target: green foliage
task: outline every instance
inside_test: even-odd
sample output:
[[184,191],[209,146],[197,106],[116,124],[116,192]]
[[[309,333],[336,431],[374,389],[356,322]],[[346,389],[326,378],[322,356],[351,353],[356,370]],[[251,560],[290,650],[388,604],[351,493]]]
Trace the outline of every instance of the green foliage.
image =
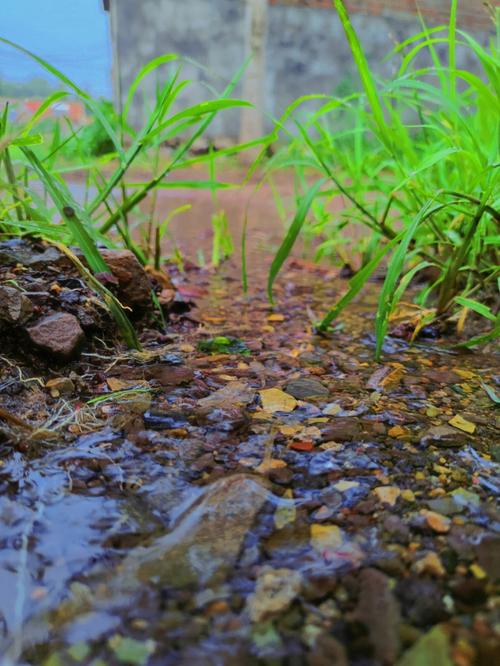
[[[189,157],[189,151],[193,144],[207,129],[218,113],[231,108],[249,106],[247,102],[230,97],[245,68],[245,63],[219,96],[186,108],[179,108],[179,94],[191,82],[181,79],[176,54],[167,54],[155,59],[142,68],[130,87],[121,113],[116,112],[109,102],[94,99],[50,63],[11,41],[1,38],[1,42],[30,57],[60,85],[61,89],[50,93],[36,113],[22,126],[10,123],[8,104],[2,111],[0,118],[0,167],[5,170],[4,185],[0,199],[0,232],[7,235],[29,233],[59,244],[76,264],[77,259],[68,248],[74,244],[81,249],[90,271],[79,262],[78,267],[91,287],[103,298],[129,346],[138,347],[137,337],[121,305],[93,274],[108,271],[99,251],[99,246],[112,247],[117,244],[130,248],[140,261],[158,268],[161,262],[161,243],[172,217],[188,208],[184,205],[170,213],[166,219],[159,219],[156,210],[157,191],[161,188],[208,189],[213,193],[234,184],[218,182],[212,167],[208,180],[169,179],[172,173],[210,160],[211,164],[227,151],[211,152],[209,156]],[[84,104],[92,120],[88,126],[73,128],[69,120],[52,123],[48,132],[44,113],[52,104],[70,94]],[[129,125],[129,112],[145,79],[153,75],[161,81],[143,126],[138,129]],[[227,220],[220,214],[215,224],[219,245],[218,254],[222,258],[231,252]],[[77,170],[86,174],[84,195],[77,200],[66,178],[67,172]],[[139,182],[130,175],[136,165],[148,173]],[[161,149],[167,141],[178,146],[172,153]],[[251,147],[266,144],[264,137],[245,145]],[[146,208],[140,205],[147,197],[150,205]]]
[[213,266],[218,266],[223,261],[231,256],[234,251],[234,247],[227,217],[225,212],[221,210],[213,214],[211,219],[213,231],[212,262]]
[[[500,60],[495,40],[486,48],[456,26],[457,0],[452,0],[449,24],[429,29],[424,25],[420,33],[396,46],[388,57],[396,64],[397,74],[391,79],[381,80],[372,73],[343,1],[334,0],[362,85],[360,91],[325,100],[320,108],[299,122],[297,116],[304,98],[290,106],[276,126],[275,139],[279,130],[286,138],[286,145],[267,164],[266,175],[269,179],[274,171],[293,168],[304,193],[298,198],[297,211],[301,211],[312,178],[327,178],[332,189],[317,191],[299,228],[307,235],[321,238],[316,256],[346,263],[354,248],[362,264],[347,291],[320,324],[326,329],[363,287],[376,268],[387,272],[376,315],[376,355],[379,359],[391,316],[416,273],[431,265],[439,275],[417,295],[416,301],[436,318],[450,317],[468,310],[496,323],[491,331],[464,344],[475,345],[498,336],[498,256],[500,213]],[[271,284],[295,242],[297,225],[293,221],[287,238],[277,253],[269,277]],[[475,60],[480,76],[458,68],[457,51],[462,50]],[[340,202],[341,212],[329,213],[329,206]],[[296,132],[285,121],[294,119]]]
[[[114,145],[101,121],[97,117],[93,117],[92,121],[87,125],[83,127],[78,136],[79,140],[79,144],[78,149],[74,147],[75,153],[80,152],[85,158],[98,157],[114,153]],[[108,123],[117,132],[119,125],[119,119],[114,110],[113,104],[109,100],[102,99],[97,102],[101,112],[107,119]]]
[[4,97],[10,99],[24,99],[32,97],[43,97],[47,96],[54,91],[54,85],[44,77],[35,77],[25,81],[15,81],[0,77],[0,97]]
[[198,349],[204,353],[221,354],[239,354],[244,356],[248,356],[252,353],[245,343],[237,338],[227,336],[218,336],[204,341],[200,341],[198,344]]

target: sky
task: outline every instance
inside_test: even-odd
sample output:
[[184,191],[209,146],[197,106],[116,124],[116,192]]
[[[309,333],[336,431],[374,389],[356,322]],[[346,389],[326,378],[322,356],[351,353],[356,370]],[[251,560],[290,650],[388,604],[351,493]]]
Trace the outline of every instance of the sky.
[[[111,48],[108,29],[108,14],[102,9],[102,0],[0,0],[0,36],[19,44],[45,59],[59,69],[81,87],[96,96],[111,96]],[[40,65],[6,45],[0,44],[0,78],[18,81],[40,76],[48,78]]]

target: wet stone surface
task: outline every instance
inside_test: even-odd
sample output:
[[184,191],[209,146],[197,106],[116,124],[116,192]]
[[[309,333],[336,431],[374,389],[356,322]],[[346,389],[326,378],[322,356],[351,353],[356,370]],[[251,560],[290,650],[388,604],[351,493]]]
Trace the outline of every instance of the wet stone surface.
[[[316,313],[336,296],[323,269],[311,270],[299,265],[278,281],[276,297],[287,309],[271,312],[263,292],[256,290],[247,299],[217,275],[197,271],[181,280],[184,293],[197,293],[196,306],[186,315],[171,315],[167,336],[143,329],[144,351],[131,353],[96,339],[72,362],[62,367],[9,350],[0,359],[0,652],[5,663],[50,666],[120,664],[308,664],[489,666],[500,660],[497,614],[500,526],[497,504],[500,471],[494,448],[498,443],[498,410],[484,384],[498,395],[499,365],[493,347],[470,355],[448,350],[446,340],[411,347],[389,337],[381,365],[373,361],[372,317],[375,292],[355,304],[334,337],[314,337],[304,304],[304,293]],[[220,338],[243,340],[236,353],[225,350]]]

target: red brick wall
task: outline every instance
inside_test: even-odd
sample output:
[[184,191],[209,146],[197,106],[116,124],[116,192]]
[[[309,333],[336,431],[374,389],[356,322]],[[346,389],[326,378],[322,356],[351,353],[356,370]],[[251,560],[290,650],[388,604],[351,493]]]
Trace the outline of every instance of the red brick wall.
[[[446,22],[449,15],[450,0],[344,0],[348,11],[374,15],[397,13],[402,14],[417,14],[417,6],[425,18],[434,23]],[[488,29],[492,27],[492,22],[488,11],[485,6],[484,0],[458,0],[458,24],[464,29],[469,30]],[[297,5],[309,7],[332,9],[332,0],[268,0],[271,5]],[[498,0],[490,0],[490,4],[498,6]]]

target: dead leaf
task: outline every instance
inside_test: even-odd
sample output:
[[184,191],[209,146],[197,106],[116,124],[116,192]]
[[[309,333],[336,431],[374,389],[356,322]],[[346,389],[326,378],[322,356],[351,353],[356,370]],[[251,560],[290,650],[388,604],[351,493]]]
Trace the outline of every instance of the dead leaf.
[[389,437],[399,438],[407,435],[408,431],[404,428],[398,425],[391,427],[388,432]]
[[231,407],[245,406],[251,403],[255,396],[255,391],[245,383],[240,381],[230,381],[227,385],[215,391],[205,398],[198,400],[198,406],[205,409],[209,409]]
[[288,501],[279,505],[274,515],[274,521],[277,529],[281,529],[288,524],[294,522],[296,518],[296,509],[293,500],[293,492],[291,489],[287,489],[283,495],[283,499]]
[[302,431],[302,426],[284,425],[283,425],[279,427],[279,432],[283,435],[289,437],[290,437]]
[[458,414],[448,421],[449,424],[458,429],[469,434],[473,434],[476,429],[476,425]]
[[289,448],[296,451],[303,452],[309,452],[313,450],[314,446],[313,442],[311,441],[293,441],[289,444]]
[[285,320],[285,316],[283,314],[277,313],[272,313],[274,314],[270,314],[267,318],[268,321],[273,322],[281,322]]
[[469,380],[476,378],[476,374],[468,370],[454,368],[454,372],[461,376],[463,378]]
[[401,493],[400,487],[392,486],[381,486],[374,488],[373,493],[375,493],[380,501],[389,505],[394,506],[397,500]]
[[255,468],[255,471],[262,474],[265,474],[271,471],[282,468],[287,467],[287,463],[285,461],[278,459],[265,459],[259,466]]
[[344,538],[342,530],[337,525],[332,525],[312,524],[310,530],[311,544],[315,550],[322,554],[326,551],[339,548],[343,545]]
[[450,529],[450,520],[446,517],[436,512],[432,511],[422,510],[421,513],[425,516],[428,526],[436,532],[439,533],[447,533]]
[[356,481],[352,481],[342,480],[338,482],[334,485],[335,489],[340,492],[345,492],[354,488],[359,487],[360,483]]
[[443,577],[446,573],[440,558],[435,552],[430,552],[415,563],[413,567],[416,573],[421,574],[426,573],[438,577]]
[[108,377],[106,382],[110,390],[114,392],[117,391],[128,390],[126,389],[148,386],[147,382],[138,380],[129,380],[113,377]]
[[297,400],[292,396],[278,388],[273,388],[269,389],[264,389],[259,392],[261,398],[263,409],[268,412],[274,413],[275,412],[290,412],[294,410],[297,405]]

